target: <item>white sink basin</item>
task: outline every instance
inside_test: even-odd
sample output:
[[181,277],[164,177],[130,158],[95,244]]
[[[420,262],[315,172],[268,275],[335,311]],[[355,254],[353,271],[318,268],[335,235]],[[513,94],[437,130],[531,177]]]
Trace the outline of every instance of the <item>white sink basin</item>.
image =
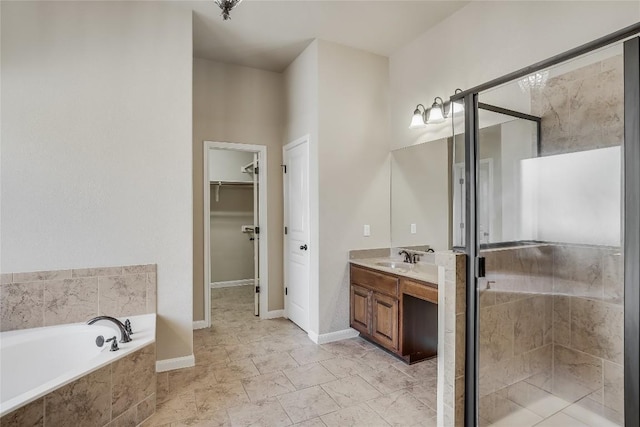
[[380,262],[376,262],[376,265],[392,269],[395,269],[403,271],[408,271],[412,269],[413,265],[411,264],[406,263],[402,262],[386,261],[378,261]]

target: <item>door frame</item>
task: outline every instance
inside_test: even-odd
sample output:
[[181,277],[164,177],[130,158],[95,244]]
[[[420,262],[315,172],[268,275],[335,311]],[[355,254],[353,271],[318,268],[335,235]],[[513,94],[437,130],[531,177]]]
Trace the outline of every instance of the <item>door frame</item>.
[[222,149],[258,153],[258,198],[259,208],[258,222],[260,226],[259,241],[259,278],[260,294],[259,298],[260,310],[260,319],[267,319],[269,286],[268,279],[268,246],[267,185],[267,147],[263,145],[248,144],[212,141],[203,141],[203,182],[204,186],[203,197],[204,250],[204,281],[205,317],[206,327],[211,327],[211,301],[210,282],[211,278],[210,251],[210,188],[209,165],[209,155],[210,149]]
[[[313,241],[312,224],[313,213],[311,212],[312,198],[314,193],[311,189],[311,148],[309,135],[306,135],[287,144],[282,148],[283,164],[286,168],[286,163],[288,159],[288,151],[304,143],[308,144],[307,149],[308,156],[307,161],[309,192],[308,191],[309,233],[308,239],[309,241],[308,278],[308,296],[307,317],[306,322],[307,332],[311,337],[314,333],[311,323],[311,315],[313,296],[314,282],[311,277],[312,265],[316,246]],[[288,285],[288,238],[283,235],[283,278],[284,288],[287,289]],[[283,226],[288,226],[288,188],[285,174],[283,174]],[[289,318],[288,314],[289,306],[287,293],[285,290],[284,295],[284,314],[285,318]]]

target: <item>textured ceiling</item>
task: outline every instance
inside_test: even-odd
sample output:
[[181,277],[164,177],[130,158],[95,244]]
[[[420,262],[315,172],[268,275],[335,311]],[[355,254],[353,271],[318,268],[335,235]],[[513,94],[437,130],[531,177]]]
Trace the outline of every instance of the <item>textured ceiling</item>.
[[468,3],[468,1],[360,1],[293,1],[245,0],[233,10],[229,21],[222,21],[220,10],[213,0],[187,2],[194,9],[194,56],[224,62],[279,72],[285,69],[313,39],[319,38],[382,55],[388,56]]

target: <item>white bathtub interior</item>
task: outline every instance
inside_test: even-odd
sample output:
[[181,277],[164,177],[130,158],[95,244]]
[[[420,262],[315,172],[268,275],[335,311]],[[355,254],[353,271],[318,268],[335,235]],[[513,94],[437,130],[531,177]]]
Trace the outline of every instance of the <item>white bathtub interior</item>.
[[100,334],[106,339],[116,336],[120,341],[120,332],[115,325],[105,321],[101,321],[93,325],[81,323],[37,328],[0,333],[0,417],[56,389],[150,344],[155,342],[155,313],[129,317],[133,330],[132,341],[128,343],[118,343],[120,349],[113,352],[109,351],[110,343],[105,343],[101,348],[96,345],[96,339]]

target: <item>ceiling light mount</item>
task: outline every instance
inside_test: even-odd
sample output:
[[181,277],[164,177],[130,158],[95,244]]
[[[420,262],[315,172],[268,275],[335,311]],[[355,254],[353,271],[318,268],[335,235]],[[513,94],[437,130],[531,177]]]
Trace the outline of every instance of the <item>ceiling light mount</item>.
[[230,20],[230,12],[243,0],[215,0],[215,2],[220,8],[222,12],[221,14],[223,18],[223,20]]

